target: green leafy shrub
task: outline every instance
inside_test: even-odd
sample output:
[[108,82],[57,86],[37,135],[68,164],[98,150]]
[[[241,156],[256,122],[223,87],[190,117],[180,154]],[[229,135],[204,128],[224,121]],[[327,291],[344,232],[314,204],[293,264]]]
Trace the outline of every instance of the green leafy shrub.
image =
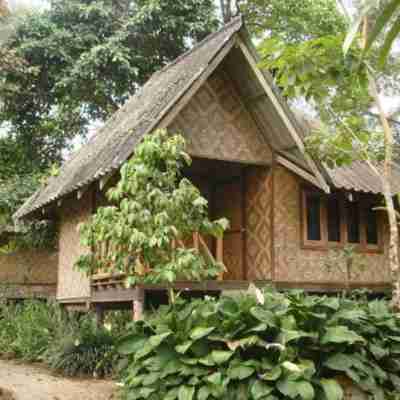
[[44,361],[51,369],[69,376],[84,375],[103,376],[111,374],[119,358],[114,343],[122,331],[127,319],[124,313],[120,313],[109,318],[110,329],[97,326],[94,316],[90,314],[84,316],[74,313],[64,313],[59,305],[35,301],[28,301],[15,305],[0,304],[0,356],[18,358],[30,361]]
[[57,305],[44,303],[39,301],[31,301],[15,305],[6,305],[4,304],[0,306],[0,354],[12,354],[16,357],[31,361],[35,361],[40,360],[42,355],[49,345],[63,321],[62,310]]
[[400,387],[400,319],[390,311],[387,301],[381,300],[368,301],[331,297],[309,296],[299,292],[284,294],[268,291],[263,295],[257,291],[257,296],[245,295],[236,298],[226,297],[216,300],[210,298],[188,302],[178,301],[173,305],[162,307],[152,319],[133,324],[131,333],[120,342],[119,350],[127,359],[127,366],[121,375],[126,399],[172,400],[241,399],[268,400],[283,399],[310,400],[314,399],[339,400],[343,398],[343,391],[336,378],[346,376],[374,399],[399,399]]
[[[121,178],[116,186],[107,192],[107,198],[114,205],[99,208],[89,221],[80,227],[82,244],[93,251],[80,256],[75,266],[87,273],[92,273],[97,271],[122,272],[129,275],[127,284],[148,283],[163,283],[172,284],[178,279],[198,281],[215,278],[224,270],[224,266],[212,257],[184,246],[175,246],[179,242],[183,243],[196,232],[214,237],[221,237],[230,223],[224,218],[212,221],[208,217],[208,202],[191,182],[183,176],[183,169],[191,164],[191,158],[185,151],[185,139],[179,135],[170,136],[166,130],[157,130],[151,135],[146,136],[136,149],[134,155],[121,169]],[[109,250],[103,254],[104,242]],[[95,256],[101,251],[102,257]]]
[[87,375],[92,375],[96,377],[101,377],[113,374],[113,367],[117,362],[118,358],[115,350],[113,333],[103,327],[98,327],[95,320],[90,314],[78,320],[72,320],[51,344],[44,356],[45,363],[52,369],[68,376]]

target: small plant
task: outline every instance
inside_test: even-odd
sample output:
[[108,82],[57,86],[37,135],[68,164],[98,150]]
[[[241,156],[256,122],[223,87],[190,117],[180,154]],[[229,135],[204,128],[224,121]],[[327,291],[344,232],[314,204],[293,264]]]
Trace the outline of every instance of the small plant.
[[95,377],[104,377],[112,374],[114,370],[114,365],[117,364],[118,357],[114,347],[114,337],[111,332],[103,327],[98,327],[95,320],[92,315],[88,315],[82,318],[73,320],[64,328],[50,345],[49,349],[44,353],[44,360],[49,367],[54,370],[68,376],[91,375]]
[[62,326],[63,318],[62,311],[57,305],[49,304],[39,301],[31,301],[15,305],[0,305],[0,354],[13,354],[17,357],[30,361],[38,361],[48,347],[59,326]]
[[169,136],[166,131],[161,130],[147,136],[137,147],[133,158],[121,168],[121,179],[115,188],[109,190],[107,197],[113,205],[100,208],[90,221],[82,226],[80,231],[83,243],[87,248],[96,250],[81,256],[77,263],[78,268],[88,273],[101,271],[126,273],[129,277],[127,281],[129,285],[140,283],[160,283],[173,284],[177,279],[194,280],[214,278],[225,269],[211,257],[205,257],[196,250],[181,245],[195,233],[220,237],[228,226],[228,221],[224,219],[210,221],[208,217],[208,204],[199,191],[190,181],[182,176],[182,168],[190,164],[191,160],[185,149],[185,141],[181,135]]

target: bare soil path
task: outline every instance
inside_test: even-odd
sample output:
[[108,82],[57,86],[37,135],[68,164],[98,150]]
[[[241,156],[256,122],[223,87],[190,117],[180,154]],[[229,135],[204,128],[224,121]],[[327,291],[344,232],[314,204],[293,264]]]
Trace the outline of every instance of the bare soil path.
[[[114,382],[101,380],[92,380],[70,379],[54,375],[45,368],[38,366],[27,365],[11,361],[0,360],[0,400],[117,400],[116,390],[116,386]],[[10,391],[13,396],[10,396]]]

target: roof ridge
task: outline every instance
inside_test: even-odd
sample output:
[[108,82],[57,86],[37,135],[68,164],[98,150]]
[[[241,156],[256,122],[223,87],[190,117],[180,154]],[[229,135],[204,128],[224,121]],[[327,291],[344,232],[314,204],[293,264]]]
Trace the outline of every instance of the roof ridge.
[[[225,24],[218,30],[208,35],[185,52],[163,67],[154,73],[153,76],[164,72],[181,61],[187,57],[192,53],[214,38],[221,33],[225,32],[226,30],[239,21],[243,22],[243,18],[241,14],[237,16],[231,19],[232,20]],[[153,77],[151,76],[148,81]]]

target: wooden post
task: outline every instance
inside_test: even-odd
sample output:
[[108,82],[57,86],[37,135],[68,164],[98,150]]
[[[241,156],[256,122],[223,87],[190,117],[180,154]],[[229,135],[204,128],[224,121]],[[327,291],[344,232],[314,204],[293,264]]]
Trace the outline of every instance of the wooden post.
[[[223,263],[223,238],[217,238],[216,258],[217,261]],[[224,275],[223,271],[218,277],[218,280],[223,280],[223,273]]]
[[100,327],[104,325],[105,312],[103,308],[100,304],[96,304],[95,306],[96,322],[97,326]]
[[133,301],[133,319],[134,321],[138,321],[142,319],[143,317],[144,310],[145,294],[144,289],[139,288],[135,288],[135,297]]
[[193,243],[194,247],[198,252],[199,250],[199,234],[198,232],[194,232],[193,235]]

